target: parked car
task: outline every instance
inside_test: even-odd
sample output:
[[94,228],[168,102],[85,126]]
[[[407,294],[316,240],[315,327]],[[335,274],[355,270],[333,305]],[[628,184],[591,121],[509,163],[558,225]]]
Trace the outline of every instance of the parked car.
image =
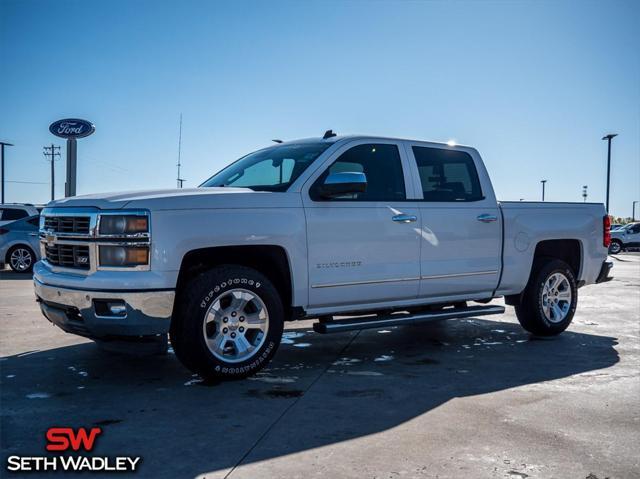
[[13,221],[0,227],[0,261],[10,265],[13,270],[17,272],[27,272],[31,271],[34,265],[40,258],[40,247],[38,235],[39,221],[39,215],[34,215],[23,219]]
[[631,223],[611,232],[611,243],[609,249],[609,254],[617,254],[628,248],[640,248],[640,223]]
[[39,210],[34,205],[28,204],[10,204],[4,203],[0,205],[0,227],[11,222],[39,214]]
[[558,335],[569,326],[577,306],[578,287],[607,280],[612,263],[606,262],[610,221],[601,203],[498,202],[480,155],[474,148],[418,141],[361,136],[337,137],[329,131],[323,137],[278,144],[249,154],[208,179],[199,188],[89,195],[51,202],[42,212],[40,233],[46,257],[34,269],[35,290],[44,316],[67,332],[103,341],[119,337],[145,339],[169,333],[175,354],[188,368],[206,378],[236,378],[251,375],[265,366],[279,346],[285,321],[316,317],[315,332],[327,333],[504,313],[504,306],[485,304],[502,295],[512,305],[523,328],[538,336]]

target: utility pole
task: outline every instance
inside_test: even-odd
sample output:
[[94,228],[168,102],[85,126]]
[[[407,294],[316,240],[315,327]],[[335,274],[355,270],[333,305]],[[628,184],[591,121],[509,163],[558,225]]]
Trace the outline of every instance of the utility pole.
[[609,207],[610,175],[611,151],[611,142],[613,138],[617,136],[617,134],[608,134],[601,139],[609,141],[608,142],[607,169],[607,173],[606,196],[606,209],[607,215],[609,212]]
[[5,204],[5,171],[4,154],[5,146],[15,146],[12,144],[4,142],[0,142],[0,166],[1,182],[2,190],[1,194],[0,203]]
[[46,160],[51,162],[51,201],[55,200],[55,173],[54,162],[56,161],[56,157],[60,157],[60,152],[55,150],[60,150],[60,147],[53,144],[51,146],[47,146],[43,147],[43,155],[48,158]]
[[180,172],[181,166],[181,146],[182,124],[182,114],[180,114],[179,138],[178,148],[178,152],[177,175],[177,188],[181,188],[183,187],[183,183],[185,180],[181,178]]
[[588,186],[589,185],[585,185],[581,188],[583,188],[582,192],[583,202],[586,202],[588,194],[587,192]]
[[547,181],[546,178],[545,180],[541,180],[542,188],[542,200],[544,203],[545,199],[545,185]]

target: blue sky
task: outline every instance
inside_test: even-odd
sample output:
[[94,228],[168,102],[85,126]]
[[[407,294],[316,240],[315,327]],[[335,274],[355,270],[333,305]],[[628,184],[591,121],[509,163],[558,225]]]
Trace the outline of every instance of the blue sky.
[[56,163],[57,197],[63,196],[64,142],[48,133],[48,125],[58,118],[77,117],[93,120],[97,133],[78,142],[79,172],[78,193],[175,186],[179,113],[183,113],[183,175],[187,186],[195,186],[232,160],[277,138],[289,139],[320,135],[329,127],[342,134],[363,133],[444,141],[451,139],[477,147],[487,163],[499,199],[540,199],[540,179],[547,179],[547,200],[581,201],[582,185],[589,185],[589,201],[604,201],[607,145],[599,139],[610,130],[620,134],[614,141],[611,196],[612,214],[630,216],[632,201],[640,199],[640,1],[435,2],[335,1],[324,2],[106,1],[56,1],[0,0],[0,139],[16,144],[6,154],[7,202],[46,202],[49,197],[49,166],[42,154],[42,146],[52,143],[62,146],[63,160]]

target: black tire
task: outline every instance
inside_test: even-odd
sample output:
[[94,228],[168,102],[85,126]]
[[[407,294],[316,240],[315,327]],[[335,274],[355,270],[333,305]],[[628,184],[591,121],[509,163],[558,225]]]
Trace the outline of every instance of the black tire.
[[[523,293],[520,303],[515,306],[517,318],[524,329],[535,335],[542,336],[553,336],[561,333],[569,326],[575,313],[578,295],[577,284],[573,270],[563,261],[553,258],[540,258],[534,262],[534,266],[527,286]],[[572,298],[563,304],[567,304],[566,316],[560,321],[551,321],[544,312],[543,297],[546,283],[551,276],[558,272],[567,279]]]
[[612,239],[609,248],[609,254],[615,255],[624,251],[624,248],[622,242],[616,239]]
[[[32,272],[34,264],[38,260],[33,250],[28,245],[19,244],[11,247],[6,256],[6,261],[9,265],[13,271],[20,273],[28,273]],[[12,260],[13,253],[19,250],[23,250],[28,253],[29,257],[29,264],[27,268],[21,270]]]
[[[178,359],[189,369],[207,380],[224,379],[238,379],[252,375],[264,367],[274,355],[281,341],[284,323],[284,311],[281,299],[276,288],[262,273],[248,267],[233,265],[222,265],[201,274],[186,284],[176,306],[170,332],[171,343]],[[266,333],[260,336],[261,345],[254,350],[248,359],[238,362],[230,362],[214,355],[207,344],[205,320],[210,307],[215,307],[215,303],[240,288],[255,295],[261,300],[268,316],[268,325]],[[241,323],[235,323],[232,327],[237,328]],[[234,329],[238,335],[240,329]],[[214,334],[219,336],[219,330]]]

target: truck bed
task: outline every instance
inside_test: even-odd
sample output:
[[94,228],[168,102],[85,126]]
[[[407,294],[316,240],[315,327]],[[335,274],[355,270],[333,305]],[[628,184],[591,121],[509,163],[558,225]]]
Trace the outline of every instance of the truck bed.
[[528,280],[536,247],[539,242],[547,240],[569,240],[578,241],[582,255],[577,279],[583,284],[593,283],[598,276],[601,266],[607,255],[607,248],[603,246],[603,218],[606,214],[603,203],[499,201],[499,206],[502,214],[503,228],[503,255],[502,274],[497,293],[503,295],[516,294],[523,290]]

